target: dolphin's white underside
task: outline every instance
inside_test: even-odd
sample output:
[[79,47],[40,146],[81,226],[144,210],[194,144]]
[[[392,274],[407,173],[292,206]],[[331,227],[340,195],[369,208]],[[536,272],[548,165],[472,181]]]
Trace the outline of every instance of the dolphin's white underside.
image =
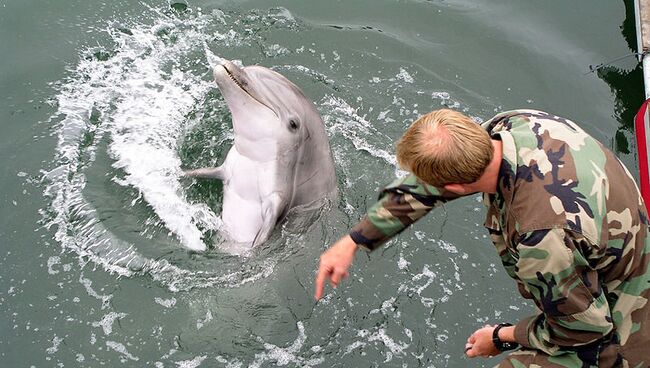
[[252,242],[264,226],[263,210],[264,202],[269,200],[277,189],[275,182],[269,179],[276,178],[277,162],[273,160],[262,162],[246,157],[233,147],[229,152],[223,166],[225,179],[224,184],[224,193],[222,219],[225,231],[230,239],[237,242]]

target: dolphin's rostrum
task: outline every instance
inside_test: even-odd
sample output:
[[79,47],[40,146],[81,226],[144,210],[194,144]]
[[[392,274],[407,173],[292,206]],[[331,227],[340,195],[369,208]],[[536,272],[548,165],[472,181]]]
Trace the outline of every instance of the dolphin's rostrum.
[[276,224],[283,219],[289,210],[296,207],[307,207],[335,195],[337,189],[334,166],[327,136],[322,119],[311,100],[307,98],[299,88],[282,75],[265,67],[251,66],[240,68],[227,60],[214,69],[215,80],[231,112],[234,132],[234,143],[222,165],[214,168],[205,168],[187,171],[185,175],[202,178],[214,178],[223,180],[224,188],[222,219],[226,236],[237,243],[248,243],[254,246],[267,240]]

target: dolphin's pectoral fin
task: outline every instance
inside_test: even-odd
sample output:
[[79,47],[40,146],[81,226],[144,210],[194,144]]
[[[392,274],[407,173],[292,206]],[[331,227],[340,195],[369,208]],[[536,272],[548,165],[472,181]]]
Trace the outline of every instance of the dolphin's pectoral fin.
[[196,178],[216,179],[225,180],[225,171],[223,165],[218,167],[210,167],[191,170],[184,171],[184,175]]
[[253,246],[256,246],[264,242],[269,238],[271,233],[278,221],[284,207],[283,204],[284,202],[282,196],[278,193],[274,193],[262,202],[262,215],[263,223],[253,242]]

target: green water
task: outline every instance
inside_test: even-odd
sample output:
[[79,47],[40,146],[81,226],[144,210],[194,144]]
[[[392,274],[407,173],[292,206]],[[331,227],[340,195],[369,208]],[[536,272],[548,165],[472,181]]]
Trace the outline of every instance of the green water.
[[[96,367],[100,366],[211,367],[281,366],[298,367],[447,367],[492,366],[497,360],[466,360],[461,350],[468,335],[483,324],[517,320],[531,312],[505,274],[482,227],[483,209],[477,198],[467,198],[439,209],[381,250],[370,255],[358,254],[350,279],[316,305],[311,298],[318,255],[351,226],[374,201],[377,188],[394,178],[393,142],[415,117],[437,107],[450,106],[483,120],[504,109],[537,108],[573,119],[615,152],[632,171],[637,171],[630,119],[643,96],[638,64],[630,57],[592,74],[589,67],[631,53],[628,43],[634,44],[629,1],[525,2],[510,0],[488,1],[191,1],[186,8],[165,2],[31,1],[1,1],[0,6],[0,154],[3,170],[0,179],[0,237],[5,252],[0,258],[0,365],[4,367]],[[229,113],[218,91],[210,82],[211,55],[271,67],[293,80],[318,106],[330,136],[340,186],[340,198],[310,226],[283,226],[268,243],[245,258],[220,252],[213,217],[220,213],[221,185],[180,180],[171,174],[181,165],[192,167],[220,162],[232,141]],[[189,253],[183,245],[197,239],[210,247],[207,252]]]

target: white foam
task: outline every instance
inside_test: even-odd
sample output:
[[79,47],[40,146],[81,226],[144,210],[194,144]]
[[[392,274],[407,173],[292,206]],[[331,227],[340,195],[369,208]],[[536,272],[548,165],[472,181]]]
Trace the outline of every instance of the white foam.
[[103,316],[102,320],[91,323],[93,327],[101,327],[105,335],[110,335],[112,331],[112,326],[115,320],[123,318],[128,315],[125,313],[110,312]]
[[218,354],[215,358],[216,361],[225,365],[225,368],[241,368],[243,365],[243,363],[236,359],[230,360],[230,361]]
[[264,347],[266,351],[261,353],[255,354],[255,360],[247,366],[257,368],[264,366],[268,366],[267,362],[271,363],[275,366],[285,366],[291,363],[296,366],[305,367],[311,367],[324,363],[324,358],[320,357],[316,358],[306,359],[298,355],[302,349],[306,340],[306,336],[304,326],[302,322],[297,322],[298,334],[297,338],[287,347],[279,347],[273,344],[264,342]]
[[413,276],[412,281],[418,281],[424,278],[426,282],[413,290],[419,295],[421,295],[422,291],[429,287],[434,281],[437,277],[437,274],[429,269],[429,265],[425,264],[421,273]]
[[435,91],[431,93],[434,100],[440,100],[440,105],[441,105],[454,109],[459,109],[461,106],[460,102],[454,100],[448,92],[443,92]]
[[440,248],[448,252],[453,254],[457,254],[459,252],[456,246],[446,241],[438,239],[439,240],[435,240],[438,244]]
[[206,355],[201,355],[203,356],[198,356],[190,360],[180,361],[174,363],[180,368],[195,368],[199,366],[207,357]]
[[381,112],[380,112],[378,116],[377,115],[377,120],[382,121],[383,121],[386,123],[392,122],[395,120],[386,116],[392,111],[390,110],[386,110]]
[[121,358],[122,362],[126,362],[126,358],[127,359],[134,361],[139,361],[139,357],[135,356],[128,352],[127,348],[121,343],[120,343],[113,341],[106,341],[106,346],[111,349],[121,354]]
[[[386,356],[385,362],[391,361],[395,355],[403,355],[405,350],[411,345],[403,342],[397,342],[387,334],[384,328],[379,328],[375,331],[370,331],[363,329],[358,331],[357,336],[362,338],[369,343],[372,342],[380,342],[388,348],[389,352],[383,352]],[[346,353],[357,347],[365,345],[367,343],[361,343],[357,342],[351,350],[349,346]]]
[[400,70],[398,74],[397,73],[396,78],[403,81],[407,83],[412,83],[414,82],[414,78],[403,68],[400,68]]
[[92,287],[92,281],[89,279],[83,277],[83,275],[80,275],[79,281],[85,288],[88,295],[102,301],[101,308],[102,310],[108,307],[111,300],[113,296],[112,294],[106,295],[101,295],[95,291]]
[[410,264],[410,262],[405,259],[402,253],[400,253],[400,257],[397,264],[398,264],[398,268],[402,270],[406,269]]
[[63,342],[63,338],[60,338],[57,336],[55,334],[52,340],[52,346],[46,349],[47,354],[53,354],[57,352],[59,348],[61,342]]
[[170,308],[174,306],[176,303],[177,302],[175,298],[166,299],[158,298],[160,297],[155,297],[154,300],[156,303],[166,308]]
[[355,109],[350,106],[345,100],[335,96],[328,96],[319,104],[330,107],[334,116],[324,115],[324,118],[328,124],[328,128],[332,135],[339,133],[352,142],[356,149],[367,152],[373,156],[381,159],[395,167],[396,174],[400,172],[395,155],[384,149],[371,145],[366,138],[370,136],[378,137],[387,142],[392,142],[392,139],[379,131],[368,121],[364,118],[358,115]]
[[60,264],[61,261],[59,256],[53,256],[49,257],[47,262],[48,274],[52,275],[57,274],[61,271],[53,269],[53,266]]

